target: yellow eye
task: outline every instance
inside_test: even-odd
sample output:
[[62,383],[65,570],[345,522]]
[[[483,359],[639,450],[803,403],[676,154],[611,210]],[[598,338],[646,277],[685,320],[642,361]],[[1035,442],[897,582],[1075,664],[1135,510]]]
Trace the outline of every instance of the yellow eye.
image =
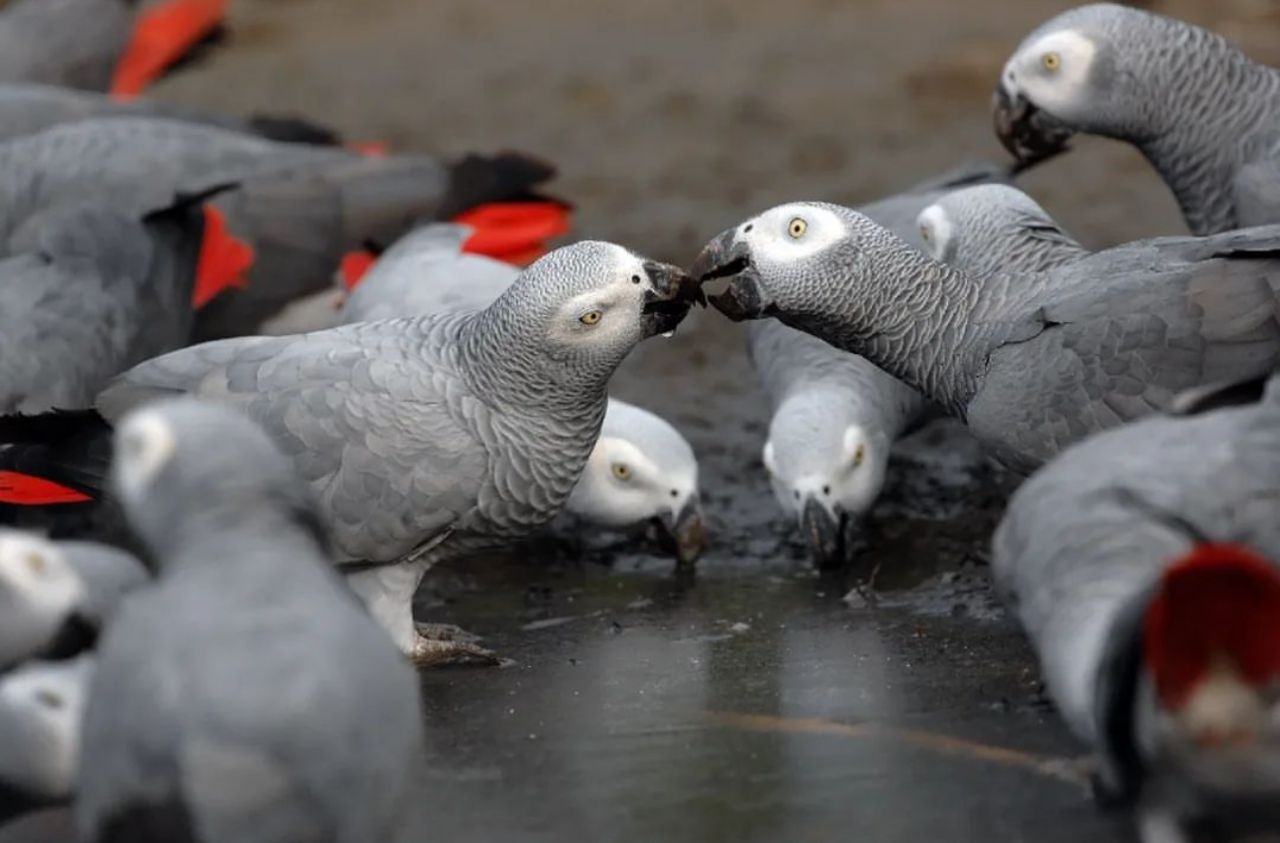
[[46,562],[41,554],[34,552],[26,554],[25,562],[32,572],[38,575],[43,574],[45,570]]
[[864,460],[865,452],[864,445],[859,444],[856,449],[853,460],[853,465],[855,468],[860,466]]
[[930,230],[928,226],[920,226],[920,234],[923,240],[929,241],[930,237]]
[[600,320],[602,315],[600,310],[593,310],[583,314],[580,318],[580,322],[586,325],[596,325]]
[[1045,69],[1051,72],[1058,70],[1061,63],[1061,58],[1058,52],[1047,52],[1042,57],[1042,62]]
[[798,217],[791,220],[788,227],[788,233],[793,239],[797,239],[804,235],[807,230],[807,222],[801,218]]
[[631,470],[626,464],[620,463],[614,463],[612,466],[612,472],[615,477],[622,481],[628,481],[631,475]]

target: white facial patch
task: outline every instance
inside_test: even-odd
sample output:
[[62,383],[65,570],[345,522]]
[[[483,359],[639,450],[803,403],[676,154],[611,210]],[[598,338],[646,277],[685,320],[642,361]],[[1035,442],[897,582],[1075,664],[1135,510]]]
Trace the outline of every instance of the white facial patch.
[[753,259],[762,263],[777,262],[781,263],[809,257],[822,252],[847,236],[847,229],[842,219],[828,209],[802,203],[793,203],[772,208],[742,225],[738,231],[739,238],[750,244]]
[[168,422],[159,413],[143,410],[129,416],[117,431],[115,441],[115,460],[118,491],[123,497],[136,499],[155,476],[171,459],[176,447],[174,434]]
[[567,504],[567,509],[580,517],[603,526],[617,528],[629,526],[665,513],[671,509],[667,487],[657,467],[644,452],[633,443],[617,436],[601,436],[591,454],[584,471]]
[[1050,33],[1023,47],[1006,65],[1003,76],[1005,88],[1011,93],[1020,93],[1038,107],[1060,119],[1070,122],[1089,104],[1088,82],[1098,46],[1088,37],[1079,31],[1068,29]]
[[23,601],[30,610],[42,617],[52,619],[61,618],[84,598],[84,584],[55,545],[41,538],[17,532],[2,532],[0,536],[0,590],[11,593]]
[[79,760],[81,723],[88,685],[92,678],[93,662],[92,657],[83,657],[69,662],[35,662],[17,669],[0,679],[0,717],[13,719],[26,738],[21,743],[29,751],[10,758],[4,747],[0,747],[0,767],[6,779],[35,794],[51,798],[64,798],[70,794]]
[[953,234],[953,228],[952,223],[947,213],[941,204],[935,203],[920,213],[917,219],[920,235],[924,243],[926,252],[935,260],[942,260]]

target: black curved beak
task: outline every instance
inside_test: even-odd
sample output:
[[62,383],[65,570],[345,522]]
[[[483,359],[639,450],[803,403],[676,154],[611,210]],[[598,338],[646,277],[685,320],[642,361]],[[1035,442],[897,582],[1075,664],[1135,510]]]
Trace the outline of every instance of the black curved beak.
[[805,502],[801,517],[801,525],[810,550],[811,558],[816,568],[821,571],[835,570],[845,565],[847,561],[846,545],[844,540],[847,515],[838,511],[834,514],[813,497],[808,497]]
[[682,269],[673,265],[646,260],[644,269],[649,281],[649,289],[645,290],[642,311],[642,319],[646,337],[674,331],[695,303],[705,306],[707,301],[701,289],[700,283]]
[[996,134],[1004,146],[1020,163],[1022,169],[1051,158],[1067,150],[1074,130],[1054,117],[1041,110],[1019,93],[1011,93],[1002,81],[994,92],[992,105],[993,119]]
[[701,283],[726,277],[731,282],[723,292],[708,297],[710,304],[733,321],[761,318],[770,315],[772,305],[753,265],[749,246],[737,239],[737,228],[723,232],[707,244],[694,262],[691,272]]
[[705,548],[706,542],[706,532],[699,500],[695,495],[677,512],[668,512],[654,519],[659,543],[665,551],[674,553],[679,567],[689,567],[695,562]]

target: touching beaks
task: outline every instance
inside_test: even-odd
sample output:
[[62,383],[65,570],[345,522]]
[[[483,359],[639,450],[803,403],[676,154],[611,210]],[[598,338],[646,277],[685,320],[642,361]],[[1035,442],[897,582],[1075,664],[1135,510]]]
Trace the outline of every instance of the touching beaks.
[[694,262],[691,273],[701,283],[721,279],[729,279],[728,285],[722,292],[708,296],[710,304],[733,321],[739,321],[768,315],[769,306],[751,260],[751,251],[748,244],[738,239],[736,227],[724,232],[708,243]]

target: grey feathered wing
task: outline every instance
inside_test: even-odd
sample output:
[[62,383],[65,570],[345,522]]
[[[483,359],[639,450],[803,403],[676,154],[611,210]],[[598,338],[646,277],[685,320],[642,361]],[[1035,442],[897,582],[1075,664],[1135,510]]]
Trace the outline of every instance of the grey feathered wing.
[[9,256],[0,260],[0,413],[34,412],[87,406],[108,379],[138,362],[187,343],[192,321],[190,302],[201,230],[197,211],[179,211],[148,223],[108,206],[78,206],[48,211],[32,218],[11,237],[5,248]]
[[1011,443],[1023,455],[1001,454],[1013,466],[1028,470],[1090,432],[1122,423],[1170,406],[1177,392],[1202,384],[1269,372],[1280,362],[1280,230],[1274,227],[1231,233],[1209,238],[1171,238],[1100,253],[1050,272],[1071,274],[1076,280],[1050,283],[1047,299],[1036,315],[1042,329],[1028,339],[999,346],[991,354],[985,380],[967,410],[968,423],[982,434]]
[[446,534],[474,509],[489,471],[487,451],[472,431],[485,429],[487,412],[441,355],[424,365],[424,346],[448,344],[448,339],[402,321],[366,323],[298,336],[241,338],[213,342],[177,351],[135,367],[112,383],[98,399],[98,410],[113,421],[138,404],[168,395],[187,393],[237,406],[262,425],[294,463],[325,513],[340,559],[388,563]]

